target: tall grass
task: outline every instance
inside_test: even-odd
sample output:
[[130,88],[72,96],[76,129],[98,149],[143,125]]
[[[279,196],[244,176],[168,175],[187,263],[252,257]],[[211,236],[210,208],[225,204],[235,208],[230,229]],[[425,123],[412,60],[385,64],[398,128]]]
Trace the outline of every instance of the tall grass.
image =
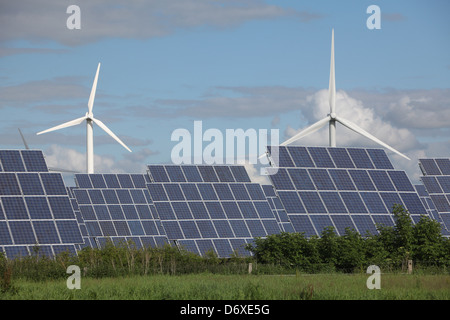
[[69,290],[65,285],[65,281],[55,280],[41,282],[18,280],[15,284],[17,291],[1,293],[0,299],[18,299],[99,300],[109,300],[113,299],[128,300],[298,300],[361,299],[365,300],[396,299],[420,300],[429,299],[450,300],[450,275],[410,275],[398,274],[381,276],[381,290],[369,290],[366,286],[367,275],[331,274],[309,275],[302,274],[289,276],[265,275],[222,275],[205,273],[191,275],[160,275],[105,278],[100,279],[90,278],[81,278],[81,290]]

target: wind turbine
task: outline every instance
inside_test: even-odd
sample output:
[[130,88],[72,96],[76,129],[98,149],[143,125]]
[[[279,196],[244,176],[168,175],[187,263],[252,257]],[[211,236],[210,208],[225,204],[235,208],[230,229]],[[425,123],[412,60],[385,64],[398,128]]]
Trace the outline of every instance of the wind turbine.
[[[54,167],[48,167],[48,170],[53,172],[70,173],[79,173],[79,172],[71,170],[58,168]],[[27,142],[26,141],[24,136],[19,127],[18,130],[22,139],[24,145],[26,150],[30,150],[30,148]]]
[[93,113],[92,113],[95,96],[99,72],[101,64],[99,62],[98,66],[88,102],[88,112],[86,112],[85,116],[76,119],[51,128],[37,133],[39,135],[44,133],[61,129],[80,124],[86,121],[86,135],[87,149],[86,153],[87,169],[87,173],[94,173],[94,164],[93,141],[93,123],[97,124],[101,128],[114,139],[126,149],[130,152],[132,151],[105,125],[105,124],[99,120],[94,118]]
[[311,125],[279,145],[285,146],[320,129],[328,123],[329,125],[329,143],[330,147],[336,147],[336,121],[359,134],[364,136],[386,148],[407,159],[410,160],[407,156],[401,153],[364,130],[352,122],[336,115],[336,97],[335,74],[334,47],[334,28],[332,31],[331,53],[329,87],[329,97],[330,113],[324,118]]

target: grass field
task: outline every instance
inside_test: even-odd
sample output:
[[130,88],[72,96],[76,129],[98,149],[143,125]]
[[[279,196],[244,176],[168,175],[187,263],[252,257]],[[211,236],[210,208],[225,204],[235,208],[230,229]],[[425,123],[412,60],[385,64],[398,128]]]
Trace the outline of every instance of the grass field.
[[381,274],[381,289],[367,289],[366,284],[369,275],[363,274],[330,274],[264,275],[220,275],[207,273],[203,274],[179,275],[162,275],[140,276],[95,279],[91,278],[81,278],[81,289],[68,290],[65,280],[37,282],[16,279],[8,290],[0,291],[0,299],[15,300],[104,300],[118,299],[123,300],[310,300],[329,300],[333,299],[348,300],[450,300],[450,275]]

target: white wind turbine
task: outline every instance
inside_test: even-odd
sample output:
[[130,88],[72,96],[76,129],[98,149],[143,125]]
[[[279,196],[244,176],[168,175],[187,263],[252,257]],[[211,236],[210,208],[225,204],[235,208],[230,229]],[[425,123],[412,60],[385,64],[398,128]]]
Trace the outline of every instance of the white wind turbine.
[[86,149],[87,173],[94,173],[94,163],[93,140],[93,123],[97,124],[101,128],[119,143],[126,149],[130,152],[132,152],[111,130],[107,128],[105,124],[99,120],[94,118],[92,111],[94,102],[98,78],[100,67],[100,62],[98,66],[88,102],[88,112],[82,117],[62,124],[43,131],[36,133],[39,135],[44,133],[61,129],[80,124],[84,121],[86,121],[86,128],[87,144]]
[[355,124],[341,117],[337,116],[335,107],[336,101],[335,71],[334,54],[334,28],[332,31],[331,56],[329,86],[329,96],[330,114],[295,135],[281,144],[282,147],[289,144],[320,129],[328,123],[329,125],[329,145],[332,147],[336,147],[336,121],[348,128],[362,135],[388,149],[409,160],[411,159],[401,153],[364,130]]

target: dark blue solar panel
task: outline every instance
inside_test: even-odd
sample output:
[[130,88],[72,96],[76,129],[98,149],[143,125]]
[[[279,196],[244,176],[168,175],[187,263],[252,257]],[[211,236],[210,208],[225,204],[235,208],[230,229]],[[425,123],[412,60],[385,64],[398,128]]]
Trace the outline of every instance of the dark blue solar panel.
[[12,236],[16,245],[32,244],[36,244],[37,242],[33,232],[31,222],[29,221],[10,221],[8,222],[11,232]]
[[379,170],[373,171],[372,170],[368,172],[378,191],[394,191],[396,190],[389,177],[386,171],[377,171]]
[[403,171],[388,171],[388,173],[390,177],[398,191],[415,191],[415,190],[405,172]]
[[373,169],[374,167],[365,149],[349,148],[347,150],[354,163],[357,169],[358,168],[362,168]]
[[317,192],[313,192],[303,191],[304,192],[299,192],[300,199],[301,199],[304,205],[307,212],[308,213],[326,213],[325,207],[324,207],[320,198]]
[[43,156],[42,151],[36,150],[22,150],[21,153],[25,166],[27,172],[46,172],[49,170],[48,169]]
[[167,194],[170,201],[174,201],[178,200],[180,201],[184,200],[184,196],[179,185],[166,183],[164,186],[165,189]]
[[264,228],[262,224],[261,220],[256,220],[248,219],[250,220],[246,220],[247,225],[252,237],[263,237],[267,235],[267,233]]
[[405,205],[407,210],[412,214],[421,214],[426,215],[427,213],[424,207],[417,194],[415,193],[400,193],[400,195]]
[[234,176],[233,175],[229,166],[214,166],[214,168],[218,177],[220,182],[235,182]]
[[[291,215],[290,218],[295,232],[304,233],[306,237],[307,236],[310,236],[317,235],[315,230],[310,220],[308,215]],[[314,216],[316,215],[312,216],[310,217],[316,217]]]
[[316,189],[310,178],[306,169],[294,168],[286,169],[289,175],[297,190],[314,190]]
[[367,209],[365,208],[364,204],[359,195],[357,192],[340,192],[340,194],[350,214],[351,213],[367,213]]
[[[116,175],[114,174],[104,174],[104,179],[107,186],[107,188],[120,188],[120,184],[118,179]],[[82,188],[92,188],[92,186],[79,186]]]
[[201,237],[195,221],[179,221],[180,226],[183,231],[184,235],[186,239],[193,239],[197,238],[197,239]]
[[450,175],[448,176],[437,176],[436,178],[438,181],[441,187],[443,192],[446,193],[450,193]]
[[253,202],[247,201],[241,201],[243,202],[238,202],[238,206],[241,212],[243,217],[247,219],[258,219],[259,217],[255,208],[252,203]]
[[236,182],[251,182],[251,180],[244,166],[230,166],[230,169],[233,174],[234,177]]
[[329,215],[317,214],[319,215],[311,215],[311,220],[313,223],[316,229],[319,236],[322,235],[323,230],[328,227],[332,227],[335,228],[332,221]]
[[169,182],[169,178],[167,174],[163,165],[149,165],[148,168],[152,181],[157,182]]
[[209,214],[212,219],[226,219],[226,216],[224,211],[220,203],[216,202],[206,202],[205,204]]
[[10,220],[13,219],[29,219],[29,217],[22,197],[1,197],[1,202],[3,205],[4,210],[6,218]]
[[182,171],[183,171],[188,182],[201,182],[203,181],[198,170],[196,166],[182,166]]
[[47,195],[67,195],[67,191],[62,178],[61,174],[57,173],[40,173],[40,176],[45,190]]
[[202,237],[203,238],[217,238],[218,236],[216,232],[212,223],[212,221],[208,220],[197,220],[196,223]]
[[375,187],[371,181],[367,171],[363,170],[349,170],[349,173],[355,184],[358,190],[367,191],[372,191],[376,190]]
[[278,194],[279,197],[284,206],[285,209],[288,214],[302,213],[306,213],[305,209],[302,204],[298,195],[297,192],[293,191],[279,191]]
[[439,168],[434,159],[419,159],[419,162],[421,166],[425,172],[426,175],[440,175],[442,174]]
[[308,149],[314,162],[316,166],[316,167],[329,168],[334,168],[335,166],[329,154],[328,153],[326,148],[320,147],[309,147]]
[[250,200],[250,197],[244,185],[245,184],[230,184],[230,187],[231,189],[235,199],[238,200]]
[[315,166],[306,148],[304,147],[289,147],[288,145],[287,149],[291,156],[294,162],[296,167],[313,167]]
[[336,186],[337,190],[356,190],[356,188],[347,170],[339,169],[331,169],[330,168],[329,173],[333,181]]
[[321,192],[320,195],[329,213],[347,213],[347,210],[345,206],[338,193],[336,192]]
[[275,157],[271,157],[275,160],[276,156],[276,152],[278,152],[278,163],[275,163],[276,166],[281,167],[294,167],[294,163],[291,158],[289,152],[288,154],[287,148],[283,146],[278,146],[280,147],[272,147],[271,152],[272,155],[275,155]]
[[347,229],[347,228],[351,230],[356,230],[356,228],[351,219],[349,215],[331,215],[331,219],[332,219],[335,225],[338,232],[341,236],[345,234]]
[[353,168],[355,167],[352,161],[345,148],[328,148],[328,151],[332,158],[337,168]]
[[283,169],[279,168],[275,174],[270,174],[269,177],[272,182],[272,183],[276,189],[281,190],[295,190],[294,186],[291,181],[287,172],[286,169]]
[[197,184],[197,187],[199,190],[203,200],[218,200],[218,198],[216,194],[212,185],[210,184],[206,184],[206,183],[204,184]]
[[225,220],[213,220],[213,223],[217,232],[219,237],[224,238],[233,238],[234,236],[232,229],[229,223],[229,221]]
[[228,184],[216,183],[212,185],[213,186],[220,200],[234,200],[234,197],[229,185]]
[[435,161],[440,170],[443,175],[450,175],[450,159],[444,159],[436,158]]
[[378,193],[372,192],[361,192],[360,194],[369,212],[373,214],[374,213],[378,214],[381,213],[388,213],[388,212],[383,202]]
[[0,173],[0,195],[21,195],[21,191],[15,174],[13,173],[2,173],[4,172]]
[[[247,183],[249,184],[245,184],[245,186],[252,200],[266,200],[266,197],[262,189],[261,185],[253,183]],[[273,193],[273,188],[272,191]]]
[[202,177],[204,182],[218,182],[219,180],[212,166],[200,165],[202,166],[198,166],[198,169]]
[[367,215],[352,215],[352,218],[358,230],[361,235],[366,236],[377,234],[377,229],[374,222],[372,220],[371,216]]
[[394,169],[394,168],[387,156],[384,150],[380,149],[367,149],[367,153],[368,153],[373,163],[377,169]]
[[188,184],[182,184],[180,185],[186,199],[189,200],[201,200],[201,196],[195,184],[191,183],[186,183]]
[[308,171],[313,181],[313,182],[318,190],[335,190],[335,187],[326,169],[308,169]]
[[15,150],[0,150],[0,161],[5,172],[22,172],[26,171],[22,159],[20,152],[21,151]]
[[45,194],[38,173],[17,173],[17,177],[23,194],[26,195],[43,195]]
[[186,180],[180,166],[165,166],[166,171],[169,177],[170,181],[175,182],[185,182]]
[[46,198],[44,197],[26,197],[25,200],[28,210],[31,219],[51,219],[53,218]]

